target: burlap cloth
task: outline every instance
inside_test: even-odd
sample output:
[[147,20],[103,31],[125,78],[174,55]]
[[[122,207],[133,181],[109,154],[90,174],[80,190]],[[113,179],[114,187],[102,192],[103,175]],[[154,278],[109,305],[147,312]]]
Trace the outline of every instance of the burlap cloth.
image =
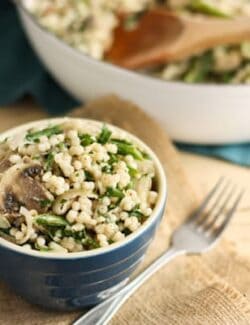
[[[163,268],[132,296],[111,322],[112,325],[135,324],[213,324],[220,324],[237,325],[250,324],[250,260],[240,258],[228,242],[223,239],[214,250],[202,256],[196,256],[180,257]],[[174,228],[179,225],[190,212],[199,202],[200,198],[193,191],[184,174],[176,151],[162,129],[149,117],[135,106],[114,97],[108,97],[89,104],[86,108],[74,111],[72,115],[93,118],[110,122],[128,130],[138,136],[154,149],[160,158],[164,165],[168,179],[168,187],[169,193],[167,210],[156,237],[149,250],[146,258],[140,269],[146,266],[164,251],[168,246],[170,236]],[[79,316],[80,312],[68,313],[59,313],[47,311],[29,304],[11,292],[4,284],[0,282],[0,324],[26,324],[30,325],[69,324]]]

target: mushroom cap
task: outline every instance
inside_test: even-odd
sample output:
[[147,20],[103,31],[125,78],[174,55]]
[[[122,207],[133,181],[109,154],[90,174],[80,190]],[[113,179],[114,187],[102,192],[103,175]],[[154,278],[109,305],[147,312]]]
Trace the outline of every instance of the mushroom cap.
[[23,163],[14,165],[9,168],[4,172],[0,181],[0,211],[4,212],[11,216],[17,216],[19,212],[21,206],[25,206],[28,210],[34,209],[41,213],[46,212],[46,207],[41,206],[41,201],[49,199],[49,194],[48,192],[41,183],[38,176],[42,173],[42,166],[37,163],[30,162],[28,163]]

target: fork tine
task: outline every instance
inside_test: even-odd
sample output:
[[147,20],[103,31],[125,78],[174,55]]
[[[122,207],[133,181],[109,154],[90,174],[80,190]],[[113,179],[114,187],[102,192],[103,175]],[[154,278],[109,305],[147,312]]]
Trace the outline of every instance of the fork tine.
[[217,237],[219,237],[223,232],[230,221],[236,210],[244,194],[245,190],[243,189],[242,189],[239,194],[235,200],[233,205],[229,211],[228,212],[224,220],[220,226],[214,231],[213,230],[213,235]]
[[199,218],[200,215],[206,207],[210,201],[213,196],[217,191],[220,187],[224,180],[224,177],[220,177],[216,184],[215,185],[208,194],[205,198],[200,206],[191,216],[189,220],[189,221],[193,221],[198,218]]
[[201,214],[200,218],[198,218],[198,222],[196,223],[201,226],[206,224],[207,222],[207,221],[212,214],[215,209],[216,209],[220,202],[223,197],[224,193],[226,192],[230,185],[230,181],[227,181],[225,185],[223,187],[212,206],[213,207],[210,207],[209,211],[204,214]]
[[[224,200],[221,206],[217,212],[210,221],[206,224],[206,222],[203,223],[204,230],[208,231],[208,230],[214,226],[219,217],[222,213],[228,204],[229,201],[235,192],[236,191],[236,187],[234,185],[233,187]],[[218,205],[220,203],[222,196],[223,198],[223,194],[222,192],[220,196],[216,201],[216,202],[213,207],[215,209]],[[224,190],[227,190],[229,184],[228,183]],[[212,208],[211,211],[212,213]]]

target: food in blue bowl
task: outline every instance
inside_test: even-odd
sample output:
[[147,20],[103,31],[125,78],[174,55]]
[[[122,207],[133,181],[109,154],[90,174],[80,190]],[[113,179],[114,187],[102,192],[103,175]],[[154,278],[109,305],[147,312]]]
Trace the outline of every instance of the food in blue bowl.
[[1,134],[0,160],[0,258],[3,262],[0,268],[0,278],[12,287],[14,291],[32,303],[56,310],[71,310],[96,304],[116,292],[128,281],[129,277],[141,261],[152,239],[163,214],[166,200],[166,182],[163,168],[154,153],[138,139],[121,129],[92,120],[67,118],[58,118],[29,123]]

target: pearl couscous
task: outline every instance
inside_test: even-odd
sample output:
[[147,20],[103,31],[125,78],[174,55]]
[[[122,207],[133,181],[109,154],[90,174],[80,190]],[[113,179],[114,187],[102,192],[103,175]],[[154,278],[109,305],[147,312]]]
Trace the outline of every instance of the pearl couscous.
[[50,252],[78,252],[107,246],[125,239],[127,235],[136,231],[151,215],[158,198],[156,177],[154,164],[148,155],[137,145],[127,138],[127,134],[112,127],[93,122],[74,119],[68,119],[61,124],[49,125],[41,129],[32,129],[4,140],[0,146],[0,236],[27,249]]
[[[200,15],[212,16],[223,19],[229,19],[238,16],[250,16],[250,0],[151,0],[42,0],[23,0],[24,5],[38,20],[41,25],[72,46],[94,58],[101,60],[105,59],[105,52],[111,47],[113,40],[113,32],[118,24],[118,16],[121,12],[126,14],[127,18],[125,22],[126,28],[133,28],[145,12],[155,6],[162,6],[168,9],[177,11],[181,13],[195,16]],[[229,46],[219,46],[201,54],[180,62],[175,62],[157,67],[153,70],[146,72],[167,81],[180,80],[189,83],[209,82],[238,84],[243,83],[247,84],[250,83],[250,42],[246,42],[239,45]]]

